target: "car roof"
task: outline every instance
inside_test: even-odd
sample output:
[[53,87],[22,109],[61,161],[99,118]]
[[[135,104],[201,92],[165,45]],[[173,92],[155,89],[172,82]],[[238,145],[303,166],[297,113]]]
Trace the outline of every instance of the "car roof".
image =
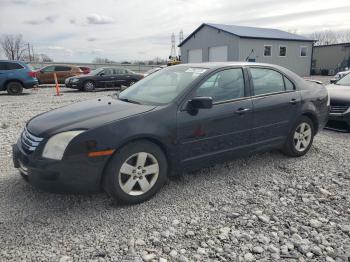
[[197,67],[210,69],[223,68],[221,67],[235,66],[239,67],[246,66],[254,66],[269,67],[281,69],[285,69],[284,68],[274,64],[263,63],[249,62],[205,62],[203,63],[191,63],[176,65],[177,66]]

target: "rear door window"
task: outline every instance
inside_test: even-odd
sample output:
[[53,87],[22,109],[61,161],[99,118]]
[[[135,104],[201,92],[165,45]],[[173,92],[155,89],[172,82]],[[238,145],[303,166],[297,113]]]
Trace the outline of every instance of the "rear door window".
[[0,62],[0,70],[7,70],[7,62]]
[[23,66],[17,63],[9,62],[7,64],[7,68],[8,70],[23,69]]
[[271,69],[261,68],[250,68],[254,89],[254,94],[257,95],[262,95],[281,92],[285,91],[283,75],[278,72]]

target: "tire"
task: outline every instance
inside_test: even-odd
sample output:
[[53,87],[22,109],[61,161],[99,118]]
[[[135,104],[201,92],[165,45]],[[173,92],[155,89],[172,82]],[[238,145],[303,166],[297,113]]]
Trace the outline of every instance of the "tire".
[[[162,150],[156,145],[150,142],[141,140],[139,141],[133,142],[121,148],[111,159],[105,171],[103,185],[106,192],[115,200],[120,203],[127,204],[137,204],[150,199],[153,195],[159,191],[167,179],[167,160]],[[138,160],[141,165],[138,166]],[[149,170],[149,174],[147,174],[147,169]]]
[[23,85],[21,83],[17,82],[10,82],[6,85],[6,89],[8,93],[8,94],[13,95],[18,95],[22,94],[23,90]]
[[293,128],[288,137],[286,141],[283,149],[283,153],[289,156],[295,157],[299,157],[304,155],[308,152],[312,145],[314,136],[315,134],[315,130],[314,125],[310,118],[303,116],[297,123]]
[[87,92],[91,92],[95,90],[95,83],[92,81],[88,80],[87,82],[86,80],[83,84],[83,91]]

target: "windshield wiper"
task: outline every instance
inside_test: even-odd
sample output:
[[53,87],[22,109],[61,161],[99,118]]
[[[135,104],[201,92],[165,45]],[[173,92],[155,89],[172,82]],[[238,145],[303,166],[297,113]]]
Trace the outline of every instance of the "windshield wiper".
[[128,99],[129,98],[122,98],[118,97],[119,100],[126,102],[137,104],[142,104],[140,102]]

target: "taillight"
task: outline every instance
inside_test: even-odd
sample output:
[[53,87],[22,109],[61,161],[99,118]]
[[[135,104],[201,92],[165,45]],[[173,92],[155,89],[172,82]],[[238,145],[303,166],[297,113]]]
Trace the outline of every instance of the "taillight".
[[37,75],[35,71],[30,71],[29,73],[28,71],[28,76],[35,78],[36,78]]

